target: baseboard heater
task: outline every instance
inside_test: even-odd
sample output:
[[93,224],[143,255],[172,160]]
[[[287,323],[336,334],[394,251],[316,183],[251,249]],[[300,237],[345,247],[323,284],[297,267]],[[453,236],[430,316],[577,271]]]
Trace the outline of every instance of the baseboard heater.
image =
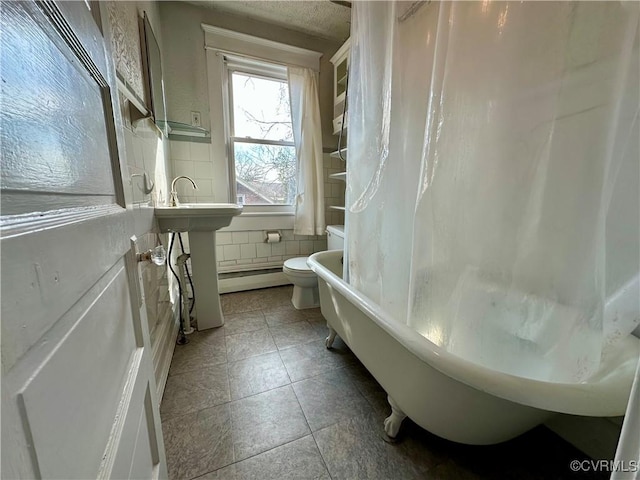
[[229,293],[257,289],[286,285],[291,284],[282,271],[281,267],[278,268],[268,268],[257,270],[218,273],[219,293]]

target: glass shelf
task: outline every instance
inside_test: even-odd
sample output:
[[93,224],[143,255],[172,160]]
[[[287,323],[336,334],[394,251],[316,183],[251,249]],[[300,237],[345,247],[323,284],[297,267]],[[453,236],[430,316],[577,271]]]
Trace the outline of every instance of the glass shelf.
[[169,139],[176,140],[198,141],[195,139],[209,139],[211,135],[209,131],[201,127],[197,127],[183,123],[171,121],[159,121],[158,123],[164,126],[166,125],[169,135]]

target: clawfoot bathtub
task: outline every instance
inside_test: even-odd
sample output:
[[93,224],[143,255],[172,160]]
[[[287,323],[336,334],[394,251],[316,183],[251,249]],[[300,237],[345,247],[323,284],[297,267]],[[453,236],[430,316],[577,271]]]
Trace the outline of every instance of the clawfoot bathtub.
[[395,437],[406,415],[420,426],[441,437],[461,443],[482,445],[499,443],[515,437],[543,422],[555,412],[589,416],[616,416],[624,414],[640,352],[640,340],[632,336],[625,339],[616,351],[603,358],[600,371],[587,382],[576,384],[551,383],[512,376],[477,365],[445,351],[411,329],[387,316],[379,307],[342,280],[342,251],[326,251],[313,254],[307,263],[318,276],[322,314],[327,320],[330,331],[326,347],[331,346],[336,334],[340,336],[388,394],[392,412],[385,422],[385,432],[391,437]]

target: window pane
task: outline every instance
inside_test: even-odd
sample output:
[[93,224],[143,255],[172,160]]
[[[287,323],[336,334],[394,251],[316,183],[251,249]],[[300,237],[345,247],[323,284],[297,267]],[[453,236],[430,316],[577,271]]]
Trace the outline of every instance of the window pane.
[[280,141],[293,141],[288,84],[284,81],[266,79],[236,72],[232,72],[234,128],[234,136]]
[[296,162],[295,147],[244,143],[235,142],[234,148],[236,176],[237,198],[244,197],[244,203],[248,205],[282,204],[289,205],[293,204],[296,192]]

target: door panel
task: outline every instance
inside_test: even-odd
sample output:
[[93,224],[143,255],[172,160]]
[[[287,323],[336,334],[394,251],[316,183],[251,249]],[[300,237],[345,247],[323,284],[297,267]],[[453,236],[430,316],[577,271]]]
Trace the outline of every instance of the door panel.
[[158,445],[155,441],[157,427],[154,421],[151,389],[138,375],[138,381],[135,385],[131,397],[130,406],[127,410],[127,418],[122,422],[120,431],[114,431],[112,437],[119,440],[112,456],[107,457],[98,476],[101,479],[115,479],[119,478],[142,479],[158,478],[159,472],[159,456]]
[[122,179],[127,177],[120,132],[116,132],[113,108],[119,108],[110,95],[113,79],[100,30],[85,2],[63,2],[60,7],[51,2],[5,2],[0,10],[2,70],[1,152],[2,158],[0,235],[2,279],[2,348],[2,478],[166,478],[167,474],[152,364],[147,320],[143,302],[132,207],[126,204]]
[[77,302],[81,296],[105,274],[130,248],[128,232],[130,220],[125,210],[115,205],[109,207],[69,212],[65,215],[52,216],[45,220],[38,216],[17,220],[0,219],[2,238],[2,308],[3,320],[1,325],[3,338],[15,338],[15,342],[3,342],[1,355],[4,369],[8,369]]
[[[40,364],[34,365],[35,375],[29,379],[19,395],[24,407],[22,413],[37,452],[38,466],[43,478],[63,478],[73,472],[75,478],[90,478],[95,476],[108,441],[127,375],[138,356],[134,355],[137,349],[129,300],[129,289],[123,261],[121,259],[108,274],[108,285],[101,291],[88,293],[92,301],[88,309],[80,314],[71,329],[60,339],[55,339],[55,349]],[[56,409],[56,415],[51,415],[52,409]],[[139,367],[133,373],[137,375]]]
[[[0,58],[2,66],[1,90],[3,105],[0,116],[3,127],[0,136],[3,145],[2,192],[2,215],[15,214],[79,206],[115,203],[115,193],[108,138],[109,126],[104,101],[106,81],[91,61],[79,56],[65,40],[57,36],[54,27],[42,28],[47,18],[36,11],[26,12],[22,3],[6,2],[0,12],[3,33],[0,39]],[[74,2],[76,7],[87,8],[82,4]]]
[[99,6],[100,0],[77,0],[57,2],[49,1],[40,3],[42,9],[50,19],[52,23],[60,29],[62,36],[66,30],[73,32],[72,38],[84,50],[100,72],[106,72],[109,68],[104,51],[102,32],[102,26],[98,23],[100,18]]

